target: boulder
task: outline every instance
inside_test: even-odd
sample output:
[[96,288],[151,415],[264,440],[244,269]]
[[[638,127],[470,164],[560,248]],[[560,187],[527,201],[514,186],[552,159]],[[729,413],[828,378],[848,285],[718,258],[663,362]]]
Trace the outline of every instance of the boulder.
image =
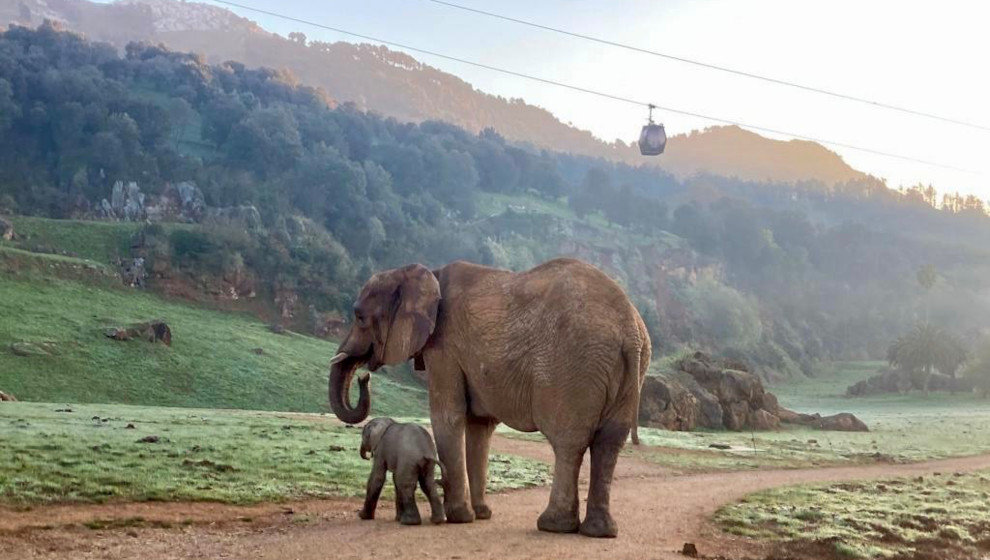
[[868,426],[854,415],[850,413],[839,413],[831,416],[822,417],[812,424],[815,427],[822,430],[839,431],[869,432]]
[[759,430],[763,431],[770,430],[776,430],[780,428],[780,424],[781,422],[779,417],[765,409],[759,409],[751,414],[750,421],[750,427],[755,430]]
[[647,376],[643,386],[638,420],[641,425],[680,431],[692,430],[696,428],[742,430],[779,430],[782,423],[797,424],[825,430],[856,431],[868,431],[867,426],[852,414],[844,413],[824,417],[819,414],[802,414],[781,407],[775,395],[765,390],[759,377],[749,371],[745,364],[716,359],[699,352],[678,362],[676,371],[660,376]]
[[776,413],[777,401],[773,395],[768,396],[759,377],[749,371],[747,366],[735,360],[719,360],[698,351],[693,356],[682,359],[678,364],[678,369],[689,376],[705,391],[715,397],[721,409],[721,427],[732,430],[761,429],[773,429],[768,426],[778,426],[780,422],[771,418]]
[[2,391],[0,391],[0,402],[16,402],[17,400],[13,395]]
[[640,424],[651,427],[657,427],[675,431],[689,431],[696,428],[699,409],[699,403],[693,394],[673,379],[661,377],[648,376],[644,381],[641,394],[641,404],[639,414]]
[[846,391],[847,396],[864,396],[869,395],[895,393],[899,394],[909,392],[914,386],[914,381],[909,376],[898,370],[889,368],[881,371],[878,374],[849,386]]
[[105,329],[105,335],[110,338],[117,340],[124,341],[135,339],[144,340],[151,343],[162,342],[167,346],[171,346],[172,336],[170,328],[164,321],[156,320],[135,324],[128,327],[116,327]]
[[972,378],[955,378],[939,374],[930,376],[929,385],[929,391],[962,392],[973,392],[975,385]]
[[920,390],[958,392],[969,392],[973,390],[973,384],[971,380],[963,378],[955,378],[940,374],[933,374],[927,377],[922,373],[912,373],[892,368],[884,368],[875,375],[849,386],[846,391],[846,396],[864,396],[880,394],[903,394],[915,390]]
[[19,341],[11,344],[10,349],[13,354],[23,357],[42,356],[50,356],[57,353],[57,344],[52,341],[33,342],[23,341]]
[[717,398],[698,384],[693,377],[682,372],[674,373],[674,378],[693,395],[698,402],[698,413],[696,419],[697,427],[709,429],[724,429],[722,406]]
[[817,429],[832,431],[848,431],[869,432],[868,426],[854,415],[850,413],[840,413],[829,416],[823,416],[817,413],[809,414],[799,413],[783,408],[778,408],[778,418],[785,423],[801,425]]
[[0,239],[5,241],[9,241],[13,239],[15,235],[14,228],[13,224],[8,220],[0,216]]

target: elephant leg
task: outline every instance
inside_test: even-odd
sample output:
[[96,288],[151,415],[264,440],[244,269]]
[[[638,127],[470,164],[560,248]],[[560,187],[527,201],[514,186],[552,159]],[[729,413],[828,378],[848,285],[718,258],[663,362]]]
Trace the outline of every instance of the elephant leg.
[[463,375],[458,369],[450,371],[438,366],[430,369],[429,384],[430,414],[433,433],[440,461],[444,464],[446,477],[444,492],[444,506],[447,523],[469,523],[474,521],[475,515],[468,506],[466,496],[465,430],[466,426],[466,389]]
[[397,499],[400,504],[401,510],[399,517],[399,522],[404,525],[417,525],[421,524],[421,518],[415,500],[415,493],[417,480],[416,476],[410,473],[403,473],[402,476],[394,475],[395,488]]
[[399,491],[395,491],[395,521],[399,521],[401,516],[402,508],[402,503],[401,501]]
[[545,511],[539,516],[537,525],[539,530],[544,531],[561,533],[578,531],[579,525],[578,477],[586,446],[585,444],[576,445],[570,442],[566,444],[551,442],[555,456],[554,473],[549,504]]
[[591,476],[585,520],[580,524],[580,532],[584,535],[594,537],[617,537],[617,526],[609,511],[610,488],[618,455],[629,434],[630,428],[628,424],[615,420],[606,420],[596,432],[591,445]]
[[491,518],[492,513],[485,500],[488,471],[490,439],[497,423],[493,420],[484,418],[473,418],[469,417],[466,428],[466,456],[468,480],[470,489],[471,502],[476,518],[483,520]]
[[427,497],[430,503],[431,511],[430,521],[434,524],[442,524],[445,520],[445,516],[442,503],[438,492],[436,486],[434,475],[434,470],[431,463],[429,467],[420,472],[419,477],[420,486],[423,492]]
[[359,513],[359,517],[366,520],[370,519],[374,519],[377,503],[386,479],[386,470],[384,466],[380,461],[376,460],[368,480],[364,505],[362,509]]

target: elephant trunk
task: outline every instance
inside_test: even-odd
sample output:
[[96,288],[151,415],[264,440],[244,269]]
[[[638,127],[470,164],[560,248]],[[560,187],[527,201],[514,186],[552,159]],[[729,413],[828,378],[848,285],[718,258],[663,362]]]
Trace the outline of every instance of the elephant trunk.
[[359,361],[352,358],[347,358],[331,366],[329,377],[329,401],[334,414],[342,421],[348,424],[356,424],[366,419],[370,410],[370,392],[369,387],[370,375],[359,376],[359,399],[356,407],[351,406],[349,393],[351,381],[354,373],[357,368]]
[[360,449],[360,455],[362,459],[366,460],[370,459],[369,458],[368,454],[369,450],[366,445],[362,442]]

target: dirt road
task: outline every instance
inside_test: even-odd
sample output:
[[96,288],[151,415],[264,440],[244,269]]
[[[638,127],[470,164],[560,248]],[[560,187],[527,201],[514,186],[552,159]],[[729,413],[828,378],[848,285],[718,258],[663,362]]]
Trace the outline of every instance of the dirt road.
[[[22,512],[0,511],[0,559],[70,558],[212,559],[229,558],[317,560],[383,558],[515,559],[558,558],[684,558],[675,552],[685,542],[695,542],[702,554],[736,557],[760,554],[759,545],[724,536],[707,523],[717,508],[757,490],[800,483],[914,475],[941,471],[954,472],[990,468],[990,455],[905,465],[884,464],[820,469],[756,471],[692,475],[673,475],[656,466],[628,458],[621,459],[613,487],[613,513],[620,526],[619,539],[595,540],[573,535],[556,535],[537,532],[534,525],[548,498],[549,488],[516,491],[489,497],[494,519],[467,525],[404,527],[392,521],[391,505],[382,501],[377,521],[357,520],[358,500],[298,502],[290,504],[235,507],[212,504],[128,504],[104,506],[61,506]],[[546,444],[498,438],[495,450],[545,459],[551,458]],[[93,530],[78,524],[95,519],[117,519],[118,529]]]

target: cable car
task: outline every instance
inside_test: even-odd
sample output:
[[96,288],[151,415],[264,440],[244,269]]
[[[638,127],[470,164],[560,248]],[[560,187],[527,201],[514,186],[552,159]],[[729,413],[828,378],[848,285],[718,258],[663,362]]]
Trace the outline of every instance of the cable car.
[[652,117],[652,112],[655,106],[651,104],[649,106],[649,113],[648,124],[642,127],[642,129],[638,144],[642,155],[647,156],[654,156],[662,154],[664,150],[666,142],[666,136],[663,124],[655,124]]

